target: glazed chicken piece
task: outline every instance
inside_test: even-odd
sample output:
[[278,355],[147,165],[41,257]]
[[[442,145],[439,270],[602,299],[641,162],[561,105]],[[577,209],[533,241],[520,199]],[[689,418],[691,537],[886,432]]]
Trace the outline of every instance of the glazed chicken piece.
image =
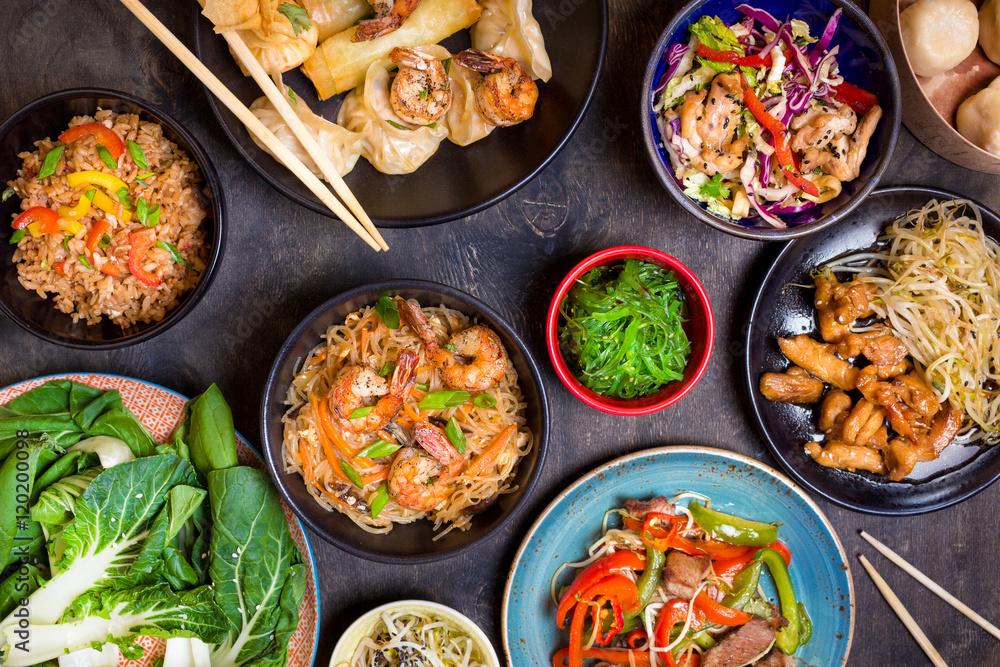
[[811,376],[803,369],[793,365],[784,373],[765,373],[760,379],[760,391],[767,400],[803,405],[813,404],[819,401],[823,394],[825,386],[823,382]]
[[860,399],[840,425],[840,435],[838,439],[848,445],[865,446],[880,450],[887,445],[887,430],[885,422],[886,414],[884,409],[864,399]]
[[813,376],[842,390],[848,391],[855,388],[859,370],[851,364],[835,355],[833,346],[816,341],[804,334],[800,334],[791,338],[779,338],[778,342],[782,352],[790,361],[804,369]]
[[834,440],[822,445],[815,441],[805,444],[805,452],[823,466],[841,469],[853,472],[863,470],[883,475],[887,472],[882,455],[874,449],[864,446],[848,445],[842,442]]
[[789,146],[794,151],[801,152],[808,148],[822,149],[839,136],[853,134],[857,126],[857,119],[853,110],[846,105],[839,108],[813,103],[809,109],[793,118],[790,124],[792,135]]
[[[828,270],[815,273],[814,281],[816,288],[814,303],[817,311],[821,336],[828,343],[839,343],[850,334],[849,326],[857,319],[871,315],[870,300],[875,290],[875,286],[855,281],[843,284]],[[845,356],[857,356],[855,354]]]
[[839,430],[843,422],[850,413],[852,406],[852,400],[846,393],[840,390],[834,390],[828,393],[821,404],[818,421],[818,428],[825,433],[830,433],[836,430]]
[[832,158],[824,166],[825,171],[843,182],[855,180],[860,175],[860,167],[866,157],[868,145],[872,135],[882,115],[882,109],[876,105],[866,113],[860,122],[853,136],[849,139],[843,135],[830,145]]
[[663,578],[666,590],[669,594],[688,600],[693,598],[699,585],[708,575],[711,569],[711,557],[706,555],[698,556],[691,556],[676,550],[672,550],[668,552],[663,572]]
[[691,160],[692,166],[710,176],[733,170],[741,165],[749,137],[744,136],[734,141],[734,136],[743,107],[738,101],[742,96],[738,75],[731,73],[724,73],[716,76],[708,90],[686,92],[680,113],[681,125],[681,136],[686,139],[699,151],[699,155]]

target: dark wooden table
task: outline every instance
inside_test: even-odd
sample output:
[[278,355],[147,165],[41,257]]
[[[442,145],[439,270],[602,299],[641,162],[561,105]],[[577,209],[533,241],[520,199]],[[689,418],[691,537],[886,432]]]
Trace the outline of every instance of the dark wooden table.
[[[340,224],[292,204],[259,178],[228,144],[209,111],[201,85],[115,0],[4,0],[0,5],[0,75],[0,118],[45,93],[73,87],[100,86],[132,92],[169,111],[190,129],[210,152],[223,179],[230,210],[228,246],[220,272],[203,302],[180,324],[151,342],[110,353],[78,352],[42,342],[5,320],[0,321],[0,386],[44,374],[71,371],[112,372],[155,382],[191,396],[216,381],[233,406],[237,428],[253,442],[259,438],[259,400],[268,369],[286,334],[316,305],[349,286],[388,277],[426,278],[462,288],[497,308],[524,334],[540,360],[546,361],[542,315],[559,280],[576,261],[599,248],[628,243],[651,245],[676,255],[700,277],[714,305],[717,343],[709,369],[695,390],[673,408],[645,418],[616,418],[590,409],[567,393],[547,363],[542,364],[551,399],[552,431],[547,462],[535,494],[505,530],[467,555],[420,567],[394,568],[351,557],[313,536],[322,593],[322,629],[317,664],[325,665],[338,635],[358,614],[379,603],[413,596],[452,605],[478,621],[500,651],[500,605],[504,582],[516,548],[532,520],[562,488],[588,470],[619,455],[656,445],[691,444],[727,448],[775,465],[746,416],[738,372],[747,304],[779,247],[742,240],[716,232],[682,212],[655,179],[643,149],[637,107],[642,69],[659,32],[681,3],[652,0],[612,0],[609,49],[596,98],[571,144],[536,180],[500,204],[470,218],[437,227],[385,232],[391,253],[374,255]],[[857,563],[858,552],[869,556],[949,663],[1000,665],[1000,644],[874,552],[857,534],[862,528],[887,542],[946,589],[993,620],[1000,620],[1000,560],[995,556],[1000,532],[1000,485],[958,505],[929,515],[896,519],[861,515],[818,501],[838,531],[850,559],[856,590],[856,628],[849,664],[862,666],[930,664]],[[960,169],[933,154],[904,129],[884,184],[928,184],[951,189],[1000,211],[998,177]],[[149,1],[150,8],[185,42],[192,45],[191,2]]]

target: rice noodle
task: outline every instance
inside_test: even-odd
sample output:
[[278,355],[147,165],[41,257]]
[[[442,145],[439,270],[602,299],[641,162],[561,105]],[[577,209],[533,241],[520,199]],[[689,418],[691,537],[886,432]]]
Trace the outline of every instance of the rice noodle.
[[412,667],[481,667],[486,662],[481,649],[467,632],[448,623],[428,613],[392,612],[387,611],[382,613],[373,630],[361,640],[350,661],[338,663],[336,667],[388,667],[392,665],[408,665]]
[[934,201],[895,220],[879,238],[876,250],[849,255],[828,265],[831,270],[855,272],[861,281],[877,286],[871,306],[877,315],[885,320],[913,357],[917,370],[942,402],[946,400],[966,414],[958,438],[965,442],[997,443],[1000,439],[1000,269],[997,242],[985,235],[980,209],[967,200]]

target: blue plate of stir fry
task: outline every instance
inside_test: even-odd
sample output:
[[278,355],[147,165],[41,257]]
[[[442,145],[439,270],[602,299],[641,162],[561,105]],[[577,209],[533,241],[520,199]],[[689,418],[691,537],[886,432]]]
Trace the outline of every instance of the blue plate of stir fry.
[[[849,3],[812,0],[803,3],[769,2],[766,7],[716,0],[689,4],[666,30],[647,71],[645,129],[659,177],[686,208],[723,230],[750,237],[756,230],[791,230],[806,224],[844,215],[871,190],[887,164],[898,131],[899,95],[895,69],[880,37],[865,16]],[[797,234],[785,233],[769,236],[786,238]]]
[[505,648],[512,667],[552,663],[553,667],[579,667],[601,663],[640,666],[701,667],[744,665],[787,667],[797,664],[839,666],[847,663],[853,630],[853,591],[848,563],[840,541],[825,516],[800,488],[776,471],[740,454],[703,447],[671,447],[644,451],[619,458],[585,475],[560,494],[533,525],[515,558],[506,587],[502,615]]

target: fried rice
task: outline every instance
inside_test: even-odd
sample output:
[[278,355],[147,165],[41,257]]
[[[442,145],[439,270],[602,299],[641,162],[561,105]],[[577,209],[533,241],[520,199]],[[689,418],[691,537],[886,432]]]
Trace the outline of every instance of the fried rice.
[[[51,177],[36,179],[50,150],[64,143],[47,138],[36,142],[36,150],[18,155],[24,161],[16,179],[7,183],[20,198],[23,212],[36,205],[58,211],[60,207],[71,207],[100,189],[117,205],[124,199],[128,215],[120,205],[113,214],[93,205],[77,226],[60,214],[58,233],[40,233],[29,228],[18,243],[13,255],[21,285],[44,298],[50,294],[56,308],[78,321],[96,325],[104,316],[122,327],[159,321],[183,301],[183,296],[198,283],[206,269],[211,244],[204,221],[212,209],[207,191],[202,190],[199,166],[164,135],[161,125],[140,120],[138,115],[99,109],[94,117],[80,116],[71,119],[69,128],[97,122],[113,130],[127,146],[130,140],[139,146],[149,169],[145,170],[135,163],[134,148],[123,152],[113,170],[102,160],[97,138],[91,133],[67,144]],[[111,174],[127,184],[128,194],[112,192],[93,184],[70,187],[67,175],[82,171],[97,171]],[[156,239],[143,256],[133,250],[133,233],[154,229]],[[88,247],[88,236],[101,218],[111,225],[98,244]],[[139,206],[148,211],[159,205],[159,221],[140,221]],[[145,281],[130,270],[132,259],[137,272],[148,272]]]

